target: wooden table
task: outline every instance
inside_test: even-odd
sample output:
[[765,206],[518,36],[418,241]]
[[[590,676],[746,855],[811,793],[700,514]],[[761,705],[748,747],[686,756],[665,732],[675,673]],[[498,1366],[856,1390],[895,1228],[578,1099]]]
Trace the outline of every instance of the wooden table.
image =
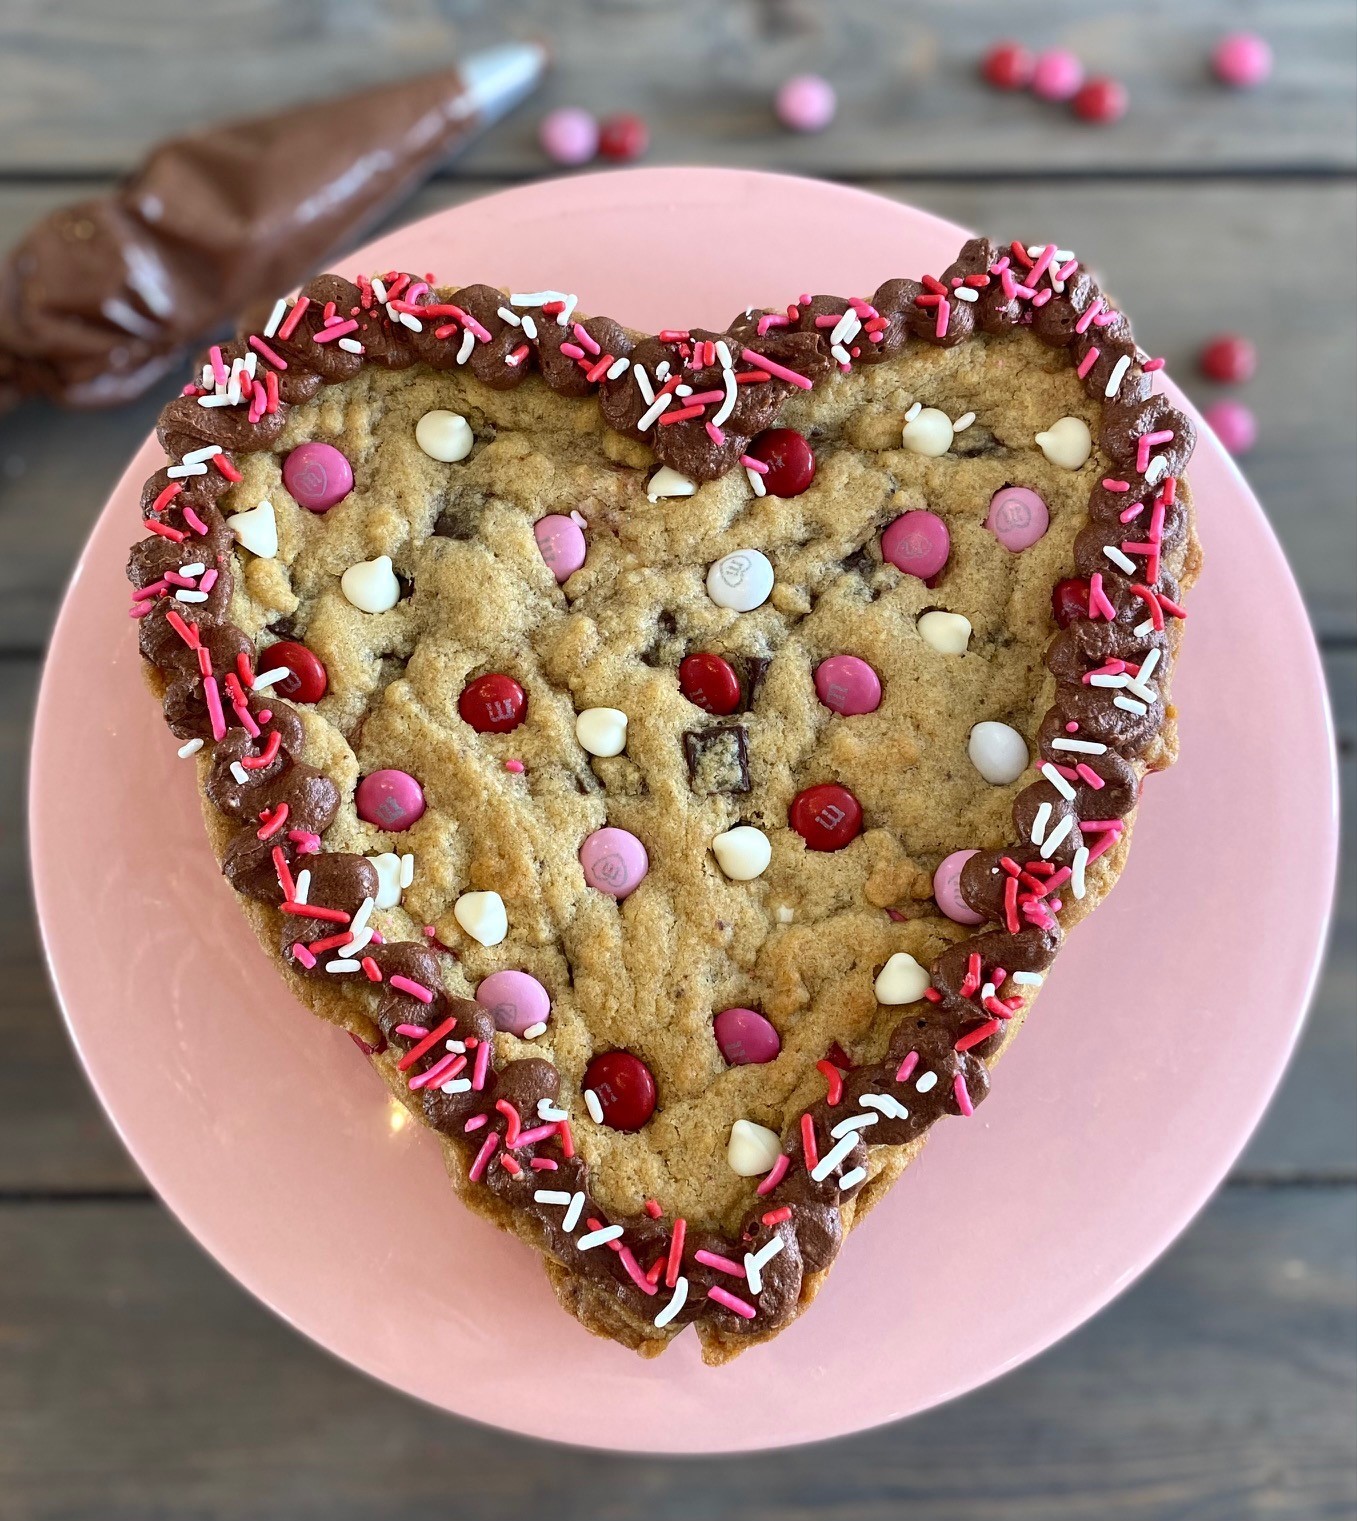
[[[1302,1046],[1274,1107],[1226,1186],[1184,1239],[1115,1305],[1058,1348],[957,1405],[831,1446],[740,1460],[674,1462],[559,1451],[443,1417],[369,1382],[280,1326],[197,1249],[150,1195],[85,1088],[54,1010],[28,909],[22,821],[24,756],[41,652],[63,583],[92,519],[170,387],[114,414],[74,417],[33,406],[0,420],[0,890],[11,910],[0,919],[0,1037],[0,1511],[8,1518],[205,1518],[420,1516],[615,1518],[916,1516],[1016,1521],[1351,1518],[1357,1501],[1354,1447],[1357,1143],[1354,1124],[1357,880],[1345,871],[1330,962]],[[655,134],[651,162],[701,161],[781,168],[854,181],[1003,236],[1058,237],[1096,265],[1137,318],[1142,340],[1194,388],[1192,355],[1205,336],[1232,327],[1254,336],[1264,357],[1248,396],[1262,433],[1247,469],[1302,580],[1333,681],[1348,815],[1355,797],[1357,614],[1353,603],[1354,529],[1354,10],[1349,0],[1229,3],[942,3],[692,0],[686,5],[569,0],[479,6],[420,0],[220,0],[201,8],[162,0],[32,2],[0,15],[0,241],[58,202],[100,190],[154,138],[195,122],[436,64],[507,27],[550,35],[559,64],[539,103],[504,125],[401,213],[410,217],[544,172],[532,127],[548,103],[644,111]],[[1130,84],[1134,113],[1113,129],[1081,128],[1055,107],[978,88],[973,64],[984,43],[1017,25],[1034,44],[1063,43]],[[1232,95],[1205,79],[1206,49],[1244,10],[1273,39],[1279,65],[1264,92]],[[792,137],[772,127],[766,101],[777,80],[812,67],[840,86],[840,118],[821,138]]]

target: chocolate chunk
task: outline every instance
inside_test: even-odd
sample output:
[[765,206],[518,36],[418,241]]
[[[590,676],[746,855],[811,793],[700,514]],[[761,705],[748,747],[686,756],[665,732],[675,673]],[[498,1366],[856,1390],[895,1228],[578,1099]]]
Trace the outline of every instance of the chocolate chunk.
[[758,690],[761,685],[770,664],[767,658],[751,656],[732,655],[727,657],[735,671],[740,685],[740,711],[748,711],[752,709]]
[[683,735],[683,745],[693,791],[701,795],[748,792],[750,788],[747,731],[742,725],[724,725],[698,731],[686,731]]

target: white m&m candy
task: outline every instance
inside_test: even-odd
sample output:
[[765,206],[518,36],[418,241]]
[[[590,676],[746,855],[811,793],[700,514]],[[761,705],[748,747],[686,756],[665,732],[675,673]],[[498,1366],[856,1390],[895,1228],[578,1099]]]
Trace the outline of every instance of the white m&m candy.
[[346,570],[341,577],[341,589],[346,599],[360,610],[371,613],[383,612],[395,606],[400,597],[400,587],[389,556],[381,555],[370,561],[360,562]]
[[875,980],[874,989],[877,1001],[884,1005],[900,1005],[910,1003],[922,998],[930,982],[930,974],[910,953],[898,952],[890,956]]
[[577,740],[589,754],[600,757],[611,757],[620,754],[626,747],[628,720],[626,712],[608,707],[583,709],[577,716],[575,726]]
[[1018,779],[1026,769],[1029,761],[1029,754],[1025,740],[1017,730],[1006,724],[996,721],[982,721],[972,728],[968,741],[968,755],[978,771],[987,782],[996,785],[1005,785]]
[[781,1153],[781,1140],[776,1132],[765,1126],[744,1119],[733,1122],[728,1143],[727,1158],[732,1171],[742,1177],[760,1176],[771,1171]]
[[706,578],[706,589],[712,600],[719,606],[741,612],[755,610],[768,599],[774,585],[774,573],[771,563],[762,552],[752,549],[742,549],[725,556],[711,565]]
[[729,880],[746,881],[755,879],[765,871],[771,859],[771,846],[766,836],[754,826],[740,825],[715,837],[712,841],[712,850],[723,873]]
[[959,655],[966,652],[972,631],[972,627],[968,619],[961,615],[934,609],[921,615],[917,622],[917,628],[924,641],[940,654]]
[[469,455],[474,445],[474,435],[466,419],[459,414],[444,410],[432,410],[423,414],[416,425],[415,436],[420,449],[432,459],[448,463],[460,461]]
[[1092,453],[1092,438],[1088,426],[1083,420],[1073,416],[1065,416],[1056,421],[1050,428],[1035,435],[1035,441],[1049,462],[1065,469],[1079,470]]

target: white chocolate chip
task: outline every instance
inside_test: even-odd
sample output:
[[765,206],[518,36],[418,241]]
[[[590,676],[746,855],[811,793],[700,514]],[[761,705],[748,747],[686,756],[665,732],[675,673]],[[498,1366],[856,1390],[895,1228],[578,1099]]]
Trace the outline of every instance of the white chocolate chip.
[[972,630],[969,620],[961,615],[939,610],[933,610],[923,614],[917,621],[917,627],[922,639],[941,654],[958,655],[966,653]]
[[389,556],[381,555],[370,561],[360,562],[346,570],[341,577],[341,591],[351,604],[364,612],[375,613],[386,611],[395,606],[400,596],[400,587]]
[[608,757],[619,755],[626,748],[628,719],[627,714],[615,708],[599,707],[582,710],[576,718],[575,729],[578,742],[591,756]]
[[876,978],[874,988],[877,1001],[884,1005],[901,1005],[919,1000],[930,983],[930,974],[910,953],[898,952],[891,955]]
[[696,483],[670,467],[664,465],[651,478],[647,485],[646,491],[648,500],[654,502],[662,498],[685,497],[695,494],[698,488]]
[[724,875],[733,881],[750,881],[760,876],[767,867],[771,858],[771,846],[766,836],[754,826],[739,825],[715,837],[712,841],[712,850]]
[[1092,438],[1088,426],[1082,419],[1072,416],[1065,416],[1056,421],[1049,429],[1035,434],[1035,440],[1049,463],[1071,470],[1079,470],[1088,459],[1092,451]]
[[995,721],[982,721],[972,728],[968,741],[968,755],[978,771],[987,782],[996,785],[1005,785],[1018,779],[1028,767],[1029,752],[1025,741],[1020,733],[1009,725]]
[[240,545],[258,557],[267,559],[276,557],[279,547],[275,511],[270,501],[262,500],[255,508],[226,517],[226,524]]
[[945,454],[951,448],[954,432],[952,421],[946,413],[936,408],[925,407],[913,415],[906,423],[902,432],[902,444],[907,451],[928,457],[937,457]]
[[725,556],[711,565],[706,578],[706,589],[713,602],[722,607],[741,612],[752,611],[766,602],[773,589],[774,575],[771,563],[761,551],[743,548]]
[[503,900],[496,891],[465,893],[456,900],[453,911],[457,922],[467,934],[484,946],[495,946],[507,937],[507,916]]
[[770,1172],[781,1153],[781,1142],[777,1133],[765,1126],[745,1120],[736,1120],[732,1126],[728,1142],[727,1157],[731,1170],[741,1177],[759,1176]]
[[416,440],[421,450],[433,460],[448,463],[463,460],[470,454],[474,444],[474,435],[466,419],[459,414],[444,410],[431,410],[420,417],[415,429]]
[[374,906],[382,910],[399,905],[401,893],[402,860],[394,851],[366,857],[378,874],[378,888]]

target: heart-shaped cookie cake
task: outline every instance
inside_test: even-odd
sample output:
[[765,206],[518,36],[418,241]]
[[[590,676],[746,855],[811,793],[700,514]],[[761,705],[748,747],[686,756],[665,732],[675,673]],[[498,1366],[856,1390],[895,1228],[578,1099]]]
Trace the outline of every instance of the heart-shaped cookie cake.
[[1164,397],[1124,318],[1069,251],[975,240],[938,277],[887,280],[869,299],[800,294],[784,309],[743,311],[726,331],[631,332],[606,317],[580,317],[568,292],[435,287],[431,275],[323,276],[211,352],[158,425],[169,463],[147,483],[129,570],[141,649],[171,730],[197,765],[210,837],[256,931],[304,1003],[349,1032],[403,1103],[437,1134],[463,1201],[538,1248],[560,1301],[589,1328],[650,1355],[692,1323],[713,1363],[784,1328],[815,1296],[846,1232],[916,1154],[936,1119],[973,1114],[1069,928],[1107,893],[1124,860],[1142,781],[1176,752],[1167,680],[1198,555],[1184,473],[1195,429]]

